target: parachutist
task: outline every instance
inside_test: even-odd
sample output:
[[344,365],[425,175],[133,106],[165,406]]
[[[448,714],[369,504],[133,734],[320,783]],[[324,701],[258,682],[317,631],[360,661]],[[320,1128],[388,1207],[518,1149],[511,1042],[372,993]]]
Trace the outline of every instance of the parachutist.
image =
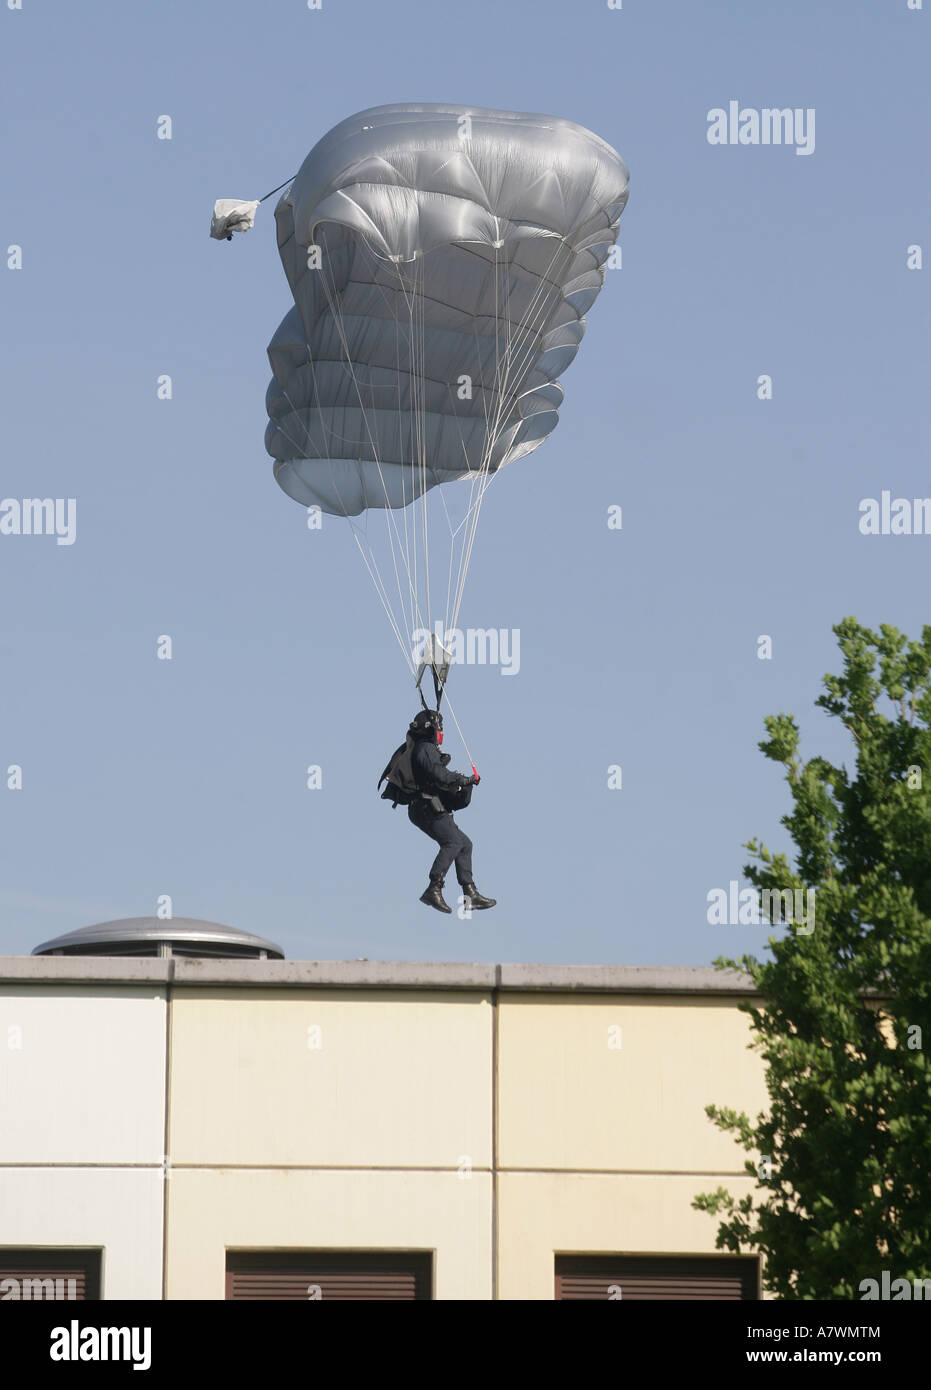
[[442,891],[448,869],[454,863],[466,910],[491,908],[497,901],[480,894],[473,881],[472,858],[473,843],[455,822],[453,812],[469,805],[473,788],[481,781],[474,767],[471,776],[448,770],[449,756],[438,751],[442,741],[443,720],[439,711],[422,710],[411,723],[405,743],[396,752],[379,781],[388,781],[382,796],[396,804],[407,804],[410,822],[437,842],[440,847],[430,870],[428,886],[419,901],[445,913],[453,911],[444,900]]

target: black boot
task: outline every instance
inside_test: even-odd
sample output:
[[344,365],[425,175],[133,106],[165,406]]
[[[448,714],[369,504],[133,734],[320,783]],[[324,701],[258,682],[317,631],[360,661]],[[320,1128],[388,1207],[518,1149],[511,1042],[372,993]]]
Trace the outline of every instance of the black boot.
[[464,901],[465,910],[490,908],[496,905],[496,900],[480,895],[473,882],[461,885]]
[[451,914],[452,910],[444,900],[442,893],[444,878],[431,878],[427,888],[420,898],[421,902],[442,912]]

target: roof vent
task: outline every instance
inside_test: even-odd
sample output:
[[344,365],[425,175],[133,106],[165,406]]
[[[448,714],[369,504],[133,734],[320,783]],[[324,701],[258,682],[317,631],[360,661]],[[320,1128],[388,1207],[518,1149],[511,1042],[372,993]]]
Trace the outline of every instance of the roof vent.
[[242,959],[284,959],[284,954],[279,946],[242,930],[197,919],[177,918],[164,920],[154,917],[138,917],[95,924],[60,936],[37,946],[31,954],[47,956],[183,957]]

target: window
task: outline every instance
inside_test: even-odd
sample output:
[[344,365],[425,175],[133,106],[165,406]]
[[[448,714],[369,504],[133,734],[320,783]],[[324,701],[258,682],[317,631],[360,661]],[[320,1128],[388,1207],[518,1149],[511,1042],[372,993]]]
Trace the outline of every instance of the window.
[[562,1255],[555,1260],[555,1299],[691,1300],[736,1301],[758,1299],[758,1264],[755,1258],[721,1257]]
[[99,1300],[101,1250],[0,1249],[0,1300],[23,1301],[56,1301]]
[[229,1251],[227,1255],[226,1298],[234,1300],[316,1301],[375,1300],[429,1300],[432,1296],[432,1255],[428,1252],[241,1252]]

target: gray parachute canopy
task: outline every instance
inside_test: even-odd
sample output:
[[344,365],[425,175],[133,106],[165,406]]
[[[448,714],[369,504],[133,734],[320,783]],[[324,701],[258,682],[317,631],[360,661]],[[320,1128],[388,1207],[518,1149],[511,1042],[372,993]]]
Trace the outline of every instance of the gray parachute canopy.
[[555,427],[562,396],[558,378],[574,357],[584,331],[584,315],[600,290],[627,196],[628,172],[615,150],[589,131],[561,118],[449,105],[407,104],[371,108],[341,122],[314,147],[276,208],[279,252],[295,300],[267,349],[273,374],[267,397],[266,445],[279,486],[300,503],[350,518],[370,508],[402,508],[442,482],[478,479],[478,497],[497,469],[537,448]]

